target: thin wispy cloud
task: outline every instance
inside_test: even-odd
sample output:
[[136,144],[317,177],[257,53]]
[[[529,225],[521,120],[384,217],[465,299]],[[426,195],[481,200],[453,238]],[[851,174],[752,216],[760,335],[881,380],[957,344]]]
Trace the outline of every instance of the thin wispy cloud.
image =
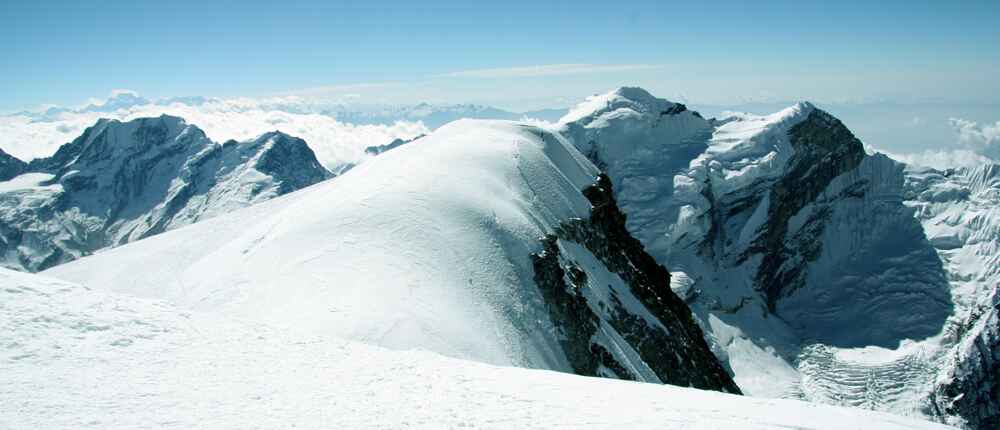
[[358,93],[375,90],[381,90],[404,87],[408,84],[401,82],[374,82],[372,83],[361,83],[337,85],[329,85],[305,88],[280,92],[274,95],[281,96],[312,96],[335,95],[343,95],[352,96]]
[[466,70],[434,75],[433,78],[466,78],[489,79],[539,77],[584,74],[594,74],[658,69],[664,67],[663,65],[637,64],[604,65],[594,64],[550,64],[548,65],[538,65],[514,67]]

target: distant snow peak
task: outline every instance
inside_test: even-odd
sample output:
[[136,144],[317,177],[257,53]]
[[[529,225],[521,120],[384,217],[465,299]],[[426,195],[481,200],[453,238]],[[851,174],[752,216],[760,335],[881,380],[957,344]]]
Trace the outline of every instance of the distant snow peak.
[[78,258],[106,247],[120,245],[294,191],[329,178],[332,174],[320,165],[312,151],[304,141],[280,132],[267,133],[253,140],[220,144],[213,142],[197,127],[176,116],[162,115],[154,118],[140,118],[126,122],[104,119],[98,121],[75,140],[60,147],[53,156],[33,160],[18,171],[18,162],[8,160],[1,168],[8,172],[51,175],[43,184],[6,187],[0,192],[0,265],[21,270],[37,271]]
[[637,87],[621,87],[608,93],[591,96],[573,108],[558,121],[563,124],[575,122],[592,122],[609,115],[625,116],[629,115],[650,116],[675,115],[687,110],[683,104],[676,103],[655,97],[645,90]]

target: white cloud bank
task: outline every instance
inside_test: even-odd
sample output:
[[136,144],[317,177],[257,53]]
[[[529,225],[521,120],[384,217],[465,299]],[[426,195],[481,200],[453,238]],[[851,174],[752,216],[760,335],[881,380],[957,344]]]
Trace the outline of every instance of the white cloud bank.
[[950,122],[952,126],[958,134],[958,143],[966,148],[984,156],[991,158],[995,160],[1000,160],[1000,120],[993,124],[980,124],[976,122],[957,118],[951,118]]
[[953,150],[927,151],[912,153],[895,153],[882,150],[877,151],[883,153],[896,160],[907,164],[938,169],[942,169],[962,167],[972,167],[996,161],[972,151],[963,149]]
[[877,151],[884,153],[897,160],[908,164],[939,169],[962,167],[970,167],[988,163],[1000,163],[1000,120],[993,124],[981,124],[977,122],[958,118],[950,118],[949,122],[955,133],[955,139],[952,143],[957,147],[938,150],[928,150],[921,152],[903,153],[881,150]]
[[429,131],[422,123],[401,121],[386,125],[355,125],[337,121],[333,116],[312,112],[307,103],[294,97],[276,98],[263,100],[245,99],[207,99],[198,97],[151,102],[140,98],[132,91],[116,90],[110,99],[101,104],[93,104],[77,109],[54,109],[36,114],[28,113],[0,116],[0,148],[13,155],[24,160],[52,155],[60,145],[71,141],[100,118],[111,118],[125,121],[137,118],[166,114],[180,117],[204,130],[211,139],[220,142],[230,139],[243,140],[252,138],[269,131],[277,130],[305,139],[322,163],[332,169],[362,160],[365,147],[384,144],[398,138],[411,138]]

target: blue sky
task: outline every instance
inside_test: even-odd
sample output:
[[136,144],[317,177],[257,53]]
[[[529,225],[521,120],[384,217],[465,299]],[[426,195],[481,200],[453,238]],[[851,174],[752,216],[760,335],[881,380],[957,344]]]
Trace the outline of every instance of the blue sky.
[[228,97],[302,94],[317,97],[357,97],[370,102],[481,102],[513,109],[565,106],[583,96],[623,84],[639,84],[662,96],[697,103],[729,104],[778,100],[1000,103],[1000,1],[933,2],[918,1],[848,2],[739,2],[651,1],[553,2],[531,1],[306,2],[124,1],[62,2],[0,0],[5,23],[0,28],[0,110],[24,109],[46,104],[78,104],[124,87],[152,98],[191,95]]

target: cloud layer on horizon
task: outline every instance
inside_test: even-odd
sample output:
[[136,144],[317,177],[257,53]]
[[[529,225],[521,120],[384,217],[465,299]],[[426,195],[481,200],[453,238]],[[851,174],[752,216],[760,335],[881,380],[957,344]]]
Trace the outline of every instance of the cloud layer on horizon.
[[[73,108],[54,107],[38,112],[24,112],[0,116],[0,148],[23,160],[51,155],[60,146],[71,141],[102,117],[124,120],[166,114],[178,116],[203,129],[209,137],[220,143],[228,139],[245,140],[276,129],[306,139],[322,163],[332,169],[363,160],[365,147],[385,144],[397,138],[407,139],[430,132],[433,127],[453,117],[472,116],[495,118],[514,113],[503,111],[490,111],[488,107],[467,105],[435,105],[436,112],[428,105],[350,105],[342,98],[315,98],[299,95],[285,95],[262,98],[239,98],[225,99],[198,97],[180,97],[151,101],[130,90],[115,90],[109,99],[102,101],[92,100],[87,104]],[[883,139],[872,144],[878,150],[906,163],[937,168],[960,167],[1000,161],[1000,121],[982,123],[960,118],[926,120],[917,116],[908,116],[905,122],[907,133],[920,133],[924,126],[939,124],[942,132],[931,140],[941,143],[907,151],[904,145],[881,145],[887,142],[909,142],[901,129],[891,129],[886,121],[880,120],[874,124],[852,123],[858,132],[872,128],[889,133],[891,140]],[[342,90],[354,90],[358,88],[338,88]]]
[[322,163],[329,168],[336,169],[348,163],[356,163],[365,157],[364,149],[369,146],[385,144],[397,138],[410,138],[430,131],[420,122],[400,121],[390,124],[375,124],[359,125],[340,122],[331,115],[316,112],[316,108],[305,101],[294,97],[262,99],[213,99],[197,97],[170,99],[153,102],[143,99],[133,92],[125,90],[116,90],[108,100],[102,103],[92,103],[79,108],[51,108],[44,112],[24,112],[0,117],[0,148],[22,160],[52,155],[58,147],[73,140],[102,117],[126,121],[137,118],[166,114],[180,117],[202,129],[213,140],[220,143],[229,139],[243,140],[253,138],[265,132],[277,130],[305,139]]
[[1000,122],[981,124],[977,122],[959,118],[950,118],[949,122],[956,134],[954,143],[958,148],[939,150],[927,150],[922,152],[906,153],[896,153],[881,151],[893,158],[908,164],[940,169],[958,167],[970,167],[987,163],[1000,163]]

